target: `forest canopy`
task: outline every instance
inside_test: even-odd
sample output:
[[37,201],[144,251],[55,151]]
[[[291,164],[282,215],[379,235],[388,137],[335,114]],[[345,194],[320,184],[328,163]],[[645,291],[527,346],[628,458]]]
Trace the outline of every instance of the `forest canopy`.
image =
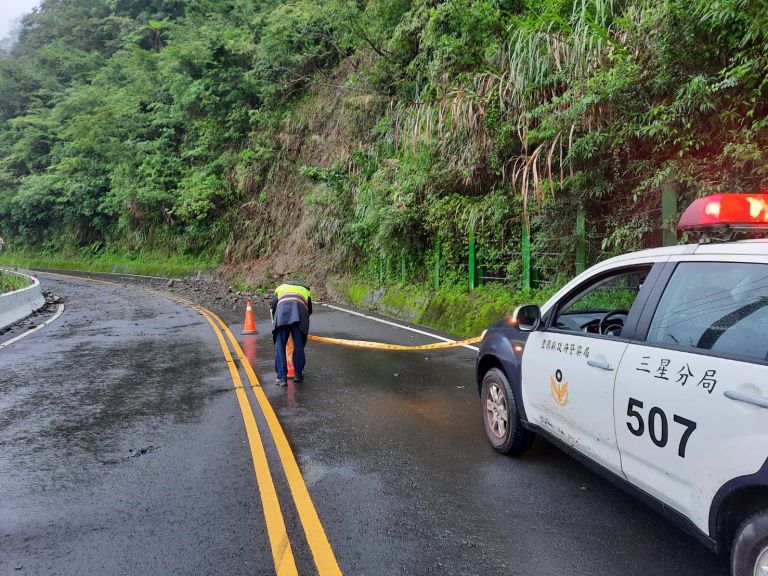
[[15,245],[99,251],[114,248],[137,251],[161,247],[188,254],[214,254],[233,262],[257,260],[278,252],[297,229],[336,270],[371,270],[400,261],[426,274],[438,245],[442,262],[459,276],[464,268],[468,238],[476,240],[485,270],[511,279],[518,275],[522,230],[530,230],[543,275],[573,272],[577,214],[585,215],[589,259],[660,243],[658,230],[674,225],[660,216],[663,190],[672,190],[680,207],[697,195],[721,190],[752,191],[767,186],[768,98],[768,10],[761,0],[249,0],[46,0],[23,20],[18,39],[0,57],[0,232]]

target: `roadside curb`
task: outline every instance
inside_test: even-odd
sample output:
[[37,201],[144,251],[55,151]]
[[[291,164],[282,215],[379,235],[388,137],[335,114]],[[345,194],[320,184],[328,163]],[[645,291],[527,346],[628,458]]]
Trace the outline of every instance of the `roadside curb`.
[[0,295],[0,329],[7,327],[27,317],[44,306],[46,302],[42,292],[40,281],[35,277],[5,268],[0,268],[4,272],[28,279],[33,283],[29,286],[15,291]]

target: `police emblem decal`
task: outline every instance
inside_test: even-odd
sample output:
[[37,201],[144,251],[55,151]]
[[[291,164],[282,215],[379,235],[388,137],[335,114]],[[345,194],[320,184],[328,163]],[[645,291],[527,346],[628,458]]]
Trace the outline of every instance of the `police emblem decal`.
[[566,406],[569,400],[568,385],[567,381],[563,382],[563,376],[562,372],[559,368],[556,372],[554,377],[551,377],[551,390],[552,396],[556,403],[561,406]]

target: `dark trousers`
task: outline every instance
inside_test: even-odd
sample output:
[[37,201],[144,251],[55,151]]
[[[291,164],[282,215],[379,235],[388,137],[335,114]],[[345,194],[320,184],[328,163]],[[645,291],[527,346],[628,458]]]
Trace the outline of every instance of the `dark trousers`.
[[293,357],[293,362],[296,375],[303,375],[304,368],[306,362],[302,335],[298,322],[287,326],[281,326],[276,329],[275,336],[275,369],[277,374],[277,378],[284,379],[287,377],[287,370],[286,347],[289,335],[292,336],[294,346]]

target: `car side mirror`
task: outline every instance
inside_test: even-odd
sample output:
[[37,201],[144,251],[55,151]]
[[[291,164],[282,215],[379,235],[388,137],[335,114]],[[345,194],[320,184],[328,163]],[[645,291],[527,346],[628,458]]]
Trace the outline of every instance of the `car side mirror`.
[[538,305],[526,305],[515,308],[511,319],[512,323],[517,326],[518,329],[525,332],[535,331],[539,326],[541,322],[541,311]]

